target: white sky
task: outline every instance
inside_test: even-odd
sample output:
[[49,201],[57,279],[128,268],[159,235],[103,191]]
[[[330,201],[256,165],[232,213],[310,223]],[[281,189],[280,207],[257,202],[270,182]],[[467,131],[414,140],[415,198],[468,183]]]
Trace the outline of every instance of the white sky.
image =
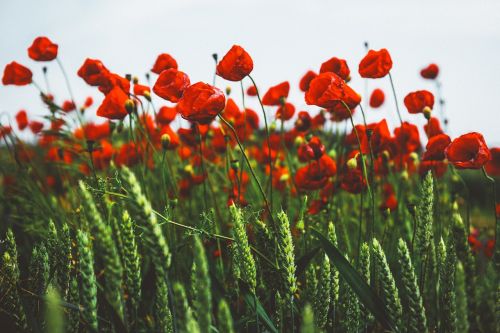
[[[211,82],[214,69],[211,53],[218,52],[221,56],[234,44],[242,45],[251,55],[255,63],[253,75],[262,91],[284,80],[289,80],[292,85],[290,100],[300,109],[305,109],[305,103],[297,87],[299,79],[309,68],[318,71],[321,63],[333,56],[347,59],[353,78],[351,84],[359,93],[364,94],[364,84],[357,74],[358,63],[365,53],[363,42],[367,40],[372,48],[388,48],[395,63],[392,72],[405,119],[422,124],[422,116],[409,115],[402,104],[403,97],[408,92],[421,89],[433,90],[433,84],[420,78],[419,70],[432,61],[439,64],[452,137],[471,131],[481,131],[491,146],[500,144],[500,4],[498,0],[456,1],[395,1],[383,0],[349,1],[309,0],[305,1],[283,0],[218,0],[111,1],[107,0],[22,0],[10,1],[2,0],[0,5],[0,68],[14,59],[34,70],[34,79],[42,85],[41,64],[29,60],[26,50],[36,36],[46,35],[59,45],[59,55],[70,75],[71,84],[79,102],[91,94],[98,104],[102,95],[77,77],[76,72],[86,57],[101,59],[110,70],[120,74],[131,73],[142,77],[150,69],[158,53],[167,52],[177,59],[180,69],[188,73],[192,82],[200,81]],[[5,114],[13,115],[23,107],[31,114],[42,115],[44,111],[33,87],[0,86],[0,110],[2,124],[7,121]],[[368,121],[374,121],[386,116],[395,125],[395,112],[388,79],[369,81],[370,91],[377,86],[385,90],[388,100],[382,109],[368,111]],[[62,77],[55,63],[49,65],[51,87],[59,101],[68,98]],[[219,78],[217,84],[221,89],[229,85]],[[239,95],[238,85],[233,87],[235,97]]]

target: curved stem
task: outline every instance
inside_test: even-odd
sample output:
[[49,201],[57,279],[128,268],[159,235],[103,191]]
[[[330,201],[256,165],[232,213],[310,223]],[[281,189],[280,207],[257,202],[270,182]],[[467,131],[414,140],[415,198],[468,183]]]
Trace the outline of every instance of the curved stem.
[[398,102],[394,85],[391,73],[389,71],[389,77],[393,94],[395,103],[396,104],[396,108],[398,117],[401,124],[402,126],[403,122],[400,111]]

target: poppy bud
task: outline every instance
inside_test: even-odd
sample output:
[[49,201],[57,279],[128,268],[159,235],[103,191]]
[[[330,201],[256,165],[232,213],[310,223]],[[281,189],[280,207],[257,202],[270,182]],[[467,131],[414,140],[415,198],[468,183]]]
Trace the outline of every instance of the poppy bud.
[[167,150],[170,144],[171,140],[170,135],[166,133],[161,136],[161,144],[163,149],[166,150]]
[[428,121],[431,118],[432,110],[429,106],[425,106],[422,111],[424,115],[424,116]]
[[125,103],[125,107],[127,112],[130,114],[134,111],[134,104],[133,100],[129,99],[127,99]]
[[286,97],[282,96],[279,98],[279,101],[281,106],[285,105],[286,101]]
[[274,132],[275,131],[277,126],[275,121],[274,121],[270,124],[269,128],[270,132]]
[[388,218],[390,216],[390,212],[391,212],[390,208],[385,208],[387,209],[382,210],[382,214],[384,218]]
[[228,97],[231,93],[231,88],[232,87],[228,86],[226,88],[226,94]]
[[282,174],[279,180],[281,182],[285,182],[289,180],[290,179],[290,175],[287,173],[283,173],[285,174]]
[[331,149],[328,153],[328,156],[335,160],[337,157],[337,153],[335,149]]
[[137,76],[133,76],[132,79],[133,84],[138,84],[139,80]]
[[409,171],[405,170],[403,171],[402,171],[400,175],[401,179],[405,181],[408,180],[409,176],[408,172]]
[[192,175],[194,174],[194,170],[192,165],[190,164],[189,164],[185,166],[183,170],[184,170],[185,173]]
[[297,146],[297,147],[303,144],[304,142],[304,138],[301,136],[297,136],[294,141],[295,146]]
[[418,162],[418,154],[415,152],[413,152],[409,154],[410,159],[414,162]]
[[47,72],[47,68],[48,67],[44,66],[42,68],[43,73],[46,74]]
[[455,201],[454,200],[452,207],[453,211],[457,211],[459,208],[458,203]]
[[237,171],[239,168],[239,161],[235,159],[231,161],[231,168],[235,171]]
[[382,153],[382,157],[385,161],[389,161],[390,159],[390,153],[386,150],[385,149]]
[[350,170],[353,170],[357,168],[357,162],[356,158],[352,157],[354,158],[352,158],[347,161],[347,165]]
[[127,81],[131,81],[132,79],[132,75],[130,74],[126,74],[125,77]]
[[151,102],[151,96],[149,91],[144,91],[143,95],[147,101]]
[[218,61],[218,54],[217,53],[214,53],[213,52],[212,57],[217,64]]
[[150,74],[149,73],[145,73],[145,77],[148,82],[150,79]]

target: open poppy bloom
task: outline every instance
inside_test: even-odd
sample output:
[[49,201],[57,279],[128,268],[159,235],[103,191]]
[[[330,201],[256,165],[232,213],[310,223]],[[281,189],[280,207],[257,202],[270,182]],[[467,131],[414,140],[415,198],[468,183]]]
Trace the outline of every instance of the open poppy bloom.
[[450,145],[446,148],[445,153],[446,157],[453,165],[459,169],[478,169],[485,165],[491,158],[491,154],[486,144],[483,136],[479,133],[475,132],[471,132],[461,136],[452,141]]
[[340,178],[341,184],[341,188],[345,191],[352,194],[358,194],[362,192],[366,188],[367,184],[362,172],[359,167],[352,169],[348,168],[341,174]]
[[429,138],[443,133],[443,131],[440,124],[439,119],[435,117],[431,117],[428,122],[428,123],[424,125],[424,130],[426,134]]
[[128,93],[130,90],[130,81],[123,77],[117,74],[108,72],[103,74],[101,83],[99,85],[99,91],[106,95],[107,94],[115,87],[120,87],[123,91]]
[[332,72],[336,74],[343,79],[343,80],[348,81],[350,76],[350,71],[346,61],[342,59],[336,57],[332,57],[332,58],[328,60],[322,64],[320,69],[320,73],[331,72]]
[[109,72],[109,71],[100,60],[93,59],[87,58],[84,63],[77,72],[78,76],[82,78],[86,83],[92,86],[98,86],[104,83],[105,77]]
[[295,107],[293,104],[286,102],[286,103],[278,108],[276,112],[276,119],[283,119],[284,121],[289,120],[292,118],[295,112]]
[[378,89],[374,89],[370,97],[369,103],[370,107],[374,108],[378,108],[379,107],[383,104],[385,99],[385,95],[383,91],[382,90],[377,88]]
[[361,97],[351,88],[347,85],[343,79],[334,73],[330,72],[320,74],[311,81],[309,88],[305,95],[305,100],[308,105],[314,105],[328,109],[333,109],[337,107],[345,109],[344,103],[351,109],[355,108],[361,101]]
[[490,148],[491,155],[491,159],[485,166],[487,173],[492,176],[500,176],[500,148],[492,148],[491,150]]
[[301,91],[305,92],[309,89],[309,85],[310,83],[317,75],[316,73],[310,70],[301,78],[301,79],[299,83],[299,87]]
[[58,50],[58,45],[53,43],[46,37],[41,36],[36,38],[28,49],[28,56],[32,59],[36,61],[50,61],[56,58]]
[[246,92],[248,96],[256,96],[257,94],[257,90],[255,86],[253,85],[248,87]]
[[162,106],[159,110],[156,116],[156,120],[159,124],[166,125],[170,124],[175,118],[177,114],[177,110],[176,107],[174,107]]
[[174,103],[179,101],[183,94],[185,89],[190,86],[190,81],[188,75],[176,69],[171,68],[162,72],[158,78],[153,88],[154,93],[160,97]]
[[283,100],[287,98],[289,93],[290,87],[288,80],[270,88],[269,89],[264,96],[262,100],[262,104],[264,105],[273,106],[278,106],[282,104]]
[[19,130],[24,130],[28,125],[28,119],[27,114],[25,110],[21,110],[16,114],[15,118],[18,125]]
[[119,87],[114,87],[106,96],[102,103],[99,107],[97,111],[97,115],[103,117],[110,119],[122,119],[127,116],[126,104],[129,99],[128,95]]
[[434,98],[433,94],[426,90],[419,90],[421,91],[410,92],[404,99],[404,103],[409,113],[413,114],[422,113],[425,107],[433,108],[434,104]]
[[401,154],[405,154],[417,151],[421,148],[421,145],[419,135],[419,131],[417,126],[405,121],[401,126],[394,129],[395,138],[397,147]]
[[38,134],[43,128],[44,124],[42,122],[36,121],[35,122],[34,120],[29,122],[29,127],[33,134]]
[[62,110],[66,112],[70,112],[76,109],[76,108],[75,104],[71,101],[69,100],[65,100],[67,101],[64,101],[61,107]]
[[361,61],[359,65],[358,71],[361,77],[366,78],[381,78],[387,75],[392,68],[392,61],[389,52],[384,48],[378,51],[373,50],[369,50],[367,54]]
[[426,146],[426,150],[423,156],[423,160],[429,160],[440,161],[445,159],[445,150],[451,142],[451,140],[449,136],[445,134],[440,134],[430,138]]
[[232,47],[226,54],[222,59],[217,66],[216,70],[218,75],[227,80],[232,81],[239,81],[251,73],[253,69],[253,61],[249,54],[240,46],[234,44]]
[[439,68],[436,64],[432,63],[427,66],[420,71],[421,76],[426,79],[432,79],[430,80],[436,79],[439,73]]
[[295,182],[297,187],[303,190],[315,190],[323,188],[328,182],[330,177],[336,174],[336,162],[327,155],[323,155],[320,159],[316,161],[316,160],[305,166],[297,170],[295,177]]
[[162,71],[169,69],[178,69],[178,65],[175,59],[170,55],[166,53],[162,53],[157,57],[156,61],[151,70],[153,73],[157,74],[161,74]]
[[30,84],[32,81],[32,74],[31,70],[24,66],[14,61],[6,65],[2,79],[3,85],[14,85],[21,86]]
[[219,89],[203,82],[197,82],[186,89],[182,97],[177,104],[177,108],[182,117],[187,120],[201,124],[208,124],[221,112],[222,112],[225,106],[225,97],[223,92]]

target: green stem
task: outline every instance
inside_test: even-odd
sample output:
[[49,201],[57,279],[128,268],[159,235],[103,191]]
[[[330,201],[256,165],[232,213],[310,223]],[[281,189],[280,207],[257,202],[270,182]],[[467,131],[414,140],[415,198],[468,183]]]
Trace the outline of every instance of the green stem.
[[389,71],[389,77],[393,94],[396,106],[397,113],[399,120],[402,126],[403,122],[400,111],[395,89],[391,73]]

